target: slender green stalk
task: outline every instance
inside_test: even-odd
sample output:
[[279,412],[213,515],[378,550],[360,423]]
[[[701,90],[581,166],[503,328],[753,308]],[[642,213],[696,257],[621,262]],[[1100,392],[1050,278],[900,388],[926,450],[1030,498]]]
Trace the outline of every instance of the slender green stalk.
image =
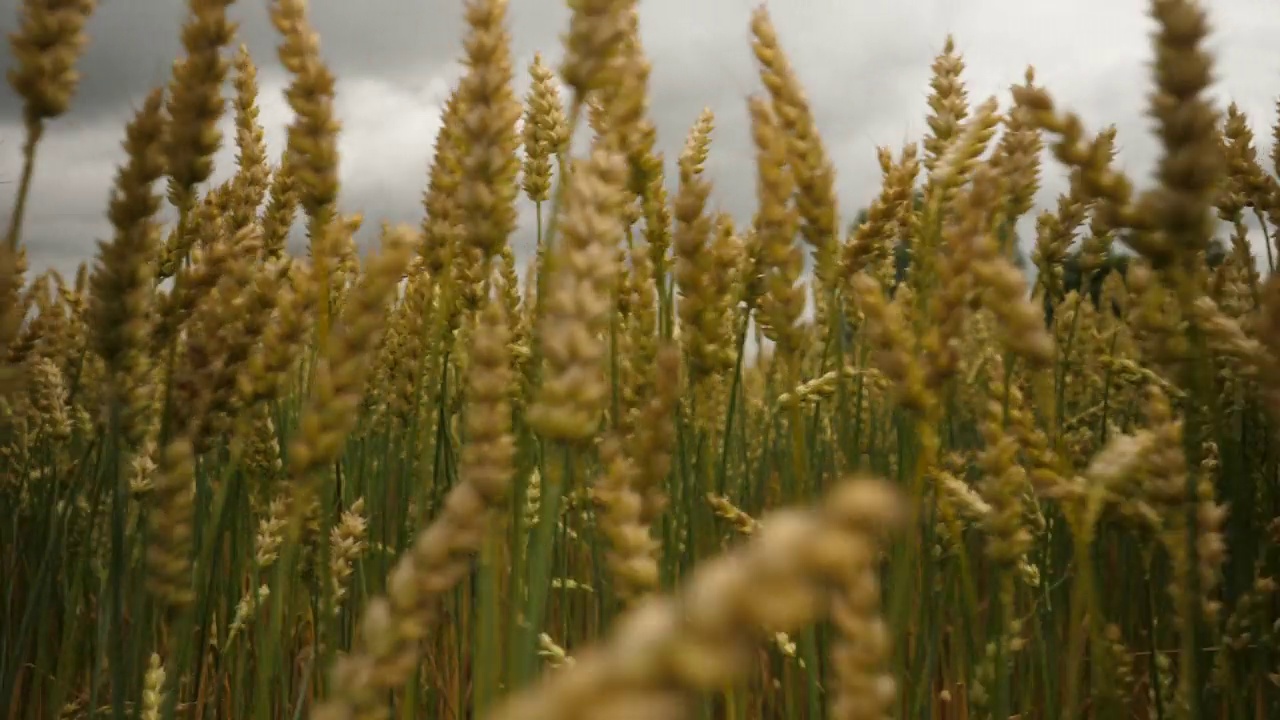
[[37,147],[43,135],[45,125],[43,121],[26,122],[26,134],[22,150],[23,165],[6,234],[6,247],[13,253],[18,249],[25,211],[34,174]]

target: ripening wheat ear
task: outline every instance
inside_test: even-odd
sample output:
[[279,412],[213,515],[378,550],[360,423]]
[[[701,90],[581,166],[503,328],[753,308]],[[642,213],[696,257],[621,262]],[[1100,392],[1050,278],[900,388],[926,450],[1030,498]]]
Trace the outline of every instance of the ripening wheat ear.
[[96,0],[23,0],[19,13],[19,29],[9,37],[16,65],[9,73],[9,83],[24,101],[23,114],[29,131],[46,120],[58,117],[67,111],[80,79],[75,66],[87,43],[84,27],[97,5]]
[[541,318],[541,349],[545,364],[535,402],[527,414],[530,425],[546,439],[568,443],[584,443],[596,432],[608,393],[604,362],[607,350],[603,333],[607,333],[617,266],[616,250],[623,234],[619,214],[624,195],[625,165],[622,156],[609,148],[597,146],[588,160],[578,161],[569,176],[561,232],[546,297],[538,300],[546,308]]
[[630,12],[636,0],[581,0],[572,4],[573,11],[568,32],[564,38],[565,56],[560,72],[567,85],[574,91],[572,113],[575,117],[581,106],[594,91],[604,89],[617,82],[620,68],[615,61],[622,48],[629,29]]
[[222,88],[230,64],[221,53],[234,37],[236,26],[227,18],[227,7],[235,0],[189,0],[189,17],[181,34],[186,55],[174,64],[167,109],[170,119],[165,148],[168,165],[170,201],[184,219],[196,203],[196,186],[210,177],[213,169],[213,157],[221,145],[222,134],[217,125],[224,111]]
[[961,336],[967,313],[968,300],[974,289],[972,266],[976,253],[975,247],[978,235],[990,232],[991,213],[998,200],[998,178],[989,168],[983,167],[976,170],[971,186],[957,200],[955,205],[958,217],[947,224],[943,232],[943,254],[936,262],[937,285],[930,298],[930,313],[932,322],[921,338],[921,347],[926,366],[926,384],[937,392],[946,380],[957,372],[961,361],[960,352]]
[[4,244],[8,252],[13,253],[17,250],[24,209],[34,170],[36,150],[44,131],[45,122],[66,113],[81,77],[75,68],[88,40],[82,29],[97,6],[96,0],[24,0],[19,11],[19,30],[10,36],[10,45],[17,65],[8,72],[9,84],[24,101],[23,112],[26,135],[23,147],[23,168]]
[[319,237],[332,215],[338,191],[337,164],[337,136],[340,126],[334,116],[334,77],[319,55],[319,38],[309,23],[306,0],[276,0],[271,7],[272,21],[282,38],[278,51],[281,62],[294,78],[286,93],[289,104],[296,116],[287,133],[286,163],[295,181],[300,203],[310,221],[309,230],[313,244],[319,242]]
[[904,147],[897,163],[893,163],[891,153],[887,159],[890,164],[877,196],[866,210],[866,218],[852,230],[841,249],[841,270],[844,281],[843,291],[847,297],[853,294],[847,284],[855,274],[864,270],[875,276],[879,276],[879,266],[886,264],[893,254],[893,243],[903,208],[910,208],[916,181],[920,168],[917,145],[913,143]]
[[1197,0],[1151,0],[1151,12],[1159,27],[1155,40],[1157,59],[1155,68],[1156,92],[1151,95],[1149,114],[1156,122],[1165,147],[1157,172],[1162,187],[1143,199],[1143,204],[1155,209],[1156,222],[1168,246],[1147,256],[1158,269],[1166,261],[1179,263],[1181,273],[1188,273],[1200,263],[1199,254],[1204,251],[1213,235],[1212,200],[1224,170],[1223,156],[1218,147],[1217,127],[1218,115],[1207,95],[1213,76],[1212,59],[1204,46],[1209,30],[1206,12]]
[[513,72],[510,54],[510,38],[506,28],[508,0],[470,0],[466,5],[466,18],[469,30],[465,43],[468,70],[459,87],[459,102],[471,110],[461,127],[463,147],[467,148],[462,158],[463,183],[459,186],[459,201],[466,224],[468,248],[480,257],[485,268],[507,243],[516,223],[516,210],[519,136],[517,130],[521,109],[512,89]]
[[124,145],[129,160],[118,170],[108,212],[114,231],[112,240],[99,246],[99,258],[90,279],[91,291],[89,309],[94,346],[112,376],[118,405],[120,429],[128,446],[136,450],[141,446],[146,425],[145,414],[150,410],[152,390],[150,344],[154,298],[153,274],[160,238],[155,216],[162,201],[152,187],[165,171],[161,144],[164,130],[163,93],[157,88],[151,92],[127,129]]
[[[1040,187],[1040,160],[1043,143],[1041,134],[1026,109],[1016,105],[1006,113],[1003,120],[1005,130],[992,163],[1002,176],[1008,196],[1006,200],[1009,220],[1015,221],[1031,210]],[[1035,68],[1029,67],[1025,70],[1023,88],[1035,88]]]
[[930,113],[926,120],[931,131],[924,141],[925,156],[924,165],[926,170],[931,173],[959,132],[961,124],[968,118],[969,110],[966,88],[962,78],[965,65],[962,55],[957,51],[953,35],[948,35],[943,48],[932,64],[931,93],[928,100]]
[[634,5],[626,11],[626,31],[611,62],[610,83],[598,90],[591,98],[597,103],[605,129],[615,147],[622,148],[628,157],[629,171],[628,190],[643,199],[652,194],[649,189],[662,172],[662,162],[656,151],[656,129],[649,115],[649,80],[651,68],[641,42],[637,9]]
[[643,521],[644,497],[639,491],[637,464],[625,454],[620,438],[611,436],[604,439],[600,448],[601,459],[604,466],[592,489],[594,497],[603,506],[597,522],[609,545],[606,561],[614,583],[614,589],[624,602],[629,602],[656,588],[658,584],[657,544],[651,535],[649,525]]
[[681,335],[680,340],[689,359],[690,382],[693,387],[700,387],[704,378],[713,372],[714,362],[711,357],[716,351],[719,328],[712,325],[711,311],[716,302],[711,251],[712,221],[706,207],[712,188],[704,172],[715,117],[709,109],[704,109],[691,131],[679,160],[679,188],[673,203],[675,225],[674,244],[676,285],[680,296],[678,307]]
[[[234,80],[235,94],[234,102],[237,152],[237,174],[231,186],[232,233],[256,220],[259,207],[267,193],[269,178],[264,130],[259,121],[257,70],[246,46],[241,45],[234,58],[235,76]],[[264,246],[263,257],[274,258],[278,254]]]
[[285,96],[296,117],[287,129],[285,157],[282,164],[287,167],[298,201],[308,219],[307,231],[319,295],[317,333],[322,344],[326,341],[331,326],[330,309],[334,267],[338,262],[338,249],[331,247],[336,236],[331,226],[336,218],[336,203],[339,192],[337,137],[341,126],[335,115],[334,94],[336,79],[320,55],[319,39],[309,20],[306,0],[274,0],[270,10],[273,23],[281,37],[278,53],[280,61],[293,77]]
[[[760,67],[760,76],[771,98],[773,111],[782,130],[786,152],[786,161],[795,183],[795,198],[801,237],[813,249],[818,289],[829,290],[834,279],[834,255],[839,214],[835,186],[835,171],[816,126],[812,111],[800,82],[782,48],[766,6],[760,4],[752,15],[753,50]],[[819,326],[825,307],[825,292],[815,294],[819,312]]]
[[[683,583],[675,597],[651,597],[620,618],[604,641],[575,655],[574,664],[546,677],[536,686],[509,699],[494,715],[495,720],[541,720],[568,716],[601,720],[636,713],[638,717],[679,717],[688,710],[691,693],[720,690],[741,675],[759,644],[777,632],[794,632],[813,622],[827,606],[829,588],[850,578],[851,569],[874,565],[884,533],[899,525],[901,512],[896,494],[879,481],[857,478],[845,481],[828,494],[819,508],[782,510],[765,519],[746,543],[730,553],[702,562]],[[875,644],[844,647],[843,691],[860,693],[865,671],[856,664],[860,652],[883,649],[883,643],[868,635],[857,639]],[[843,604],[842,612],[878,617],[871,605],[857,602]],[[884,698],[884,688],[874,688],[877,705]],[[847,630],[861,630],[851,622],[844,623]]]
[[566,119],[553,71],[542,62],[541,54],[536,53],[529,69],[531,86],[525,101],[525,112],[522,129],[524,156],[522,188],[530,199],[538,205],[538,217],[540,226],[542,206],[550,197],[553,169],[552,162],[554,158],[563,154],[568,143]]
[[779,356],[786,362],[792,362],[803,350],[803,334],[798,326],[805,302],[801,277],[803,266],[803,255],[793,239],[799,222],[797,212],[792,202],[794,179],[786,161],[785,137],[774,112],[763,98],[753,95],[749,103],[756,154],[758,210],[755,227],[758,240],[758,257],[755,262],[763,279],[763,293],[756,311],[756,320],[768,338],[777,344]]

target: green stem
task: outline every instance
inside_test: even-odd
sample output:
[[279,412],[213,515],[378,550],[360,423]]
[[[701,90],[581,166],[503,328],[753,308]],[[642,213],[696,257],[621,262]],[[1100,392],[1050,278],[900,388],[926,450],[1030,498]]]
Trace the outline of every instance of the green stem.
[[17,250],[27,201],[34,173],[36,150],[44,131],[44,122],[38,119],[26,122],[26,137],[23,147],[23,167],[6,236],[6,248],[12,252]]
[[511,690],[520,688],[533,679],[536,673],[538,636],[543,626],[550,586],[556,532],[564,492],[572,475],[573,449],[560,444],[547,466],[542,485],[538,524],[535,529],[529,554],[529,572],[524,600],[526,611],[516,634],[517,642],[511,649],[514,656],[511,661],[513,672]]

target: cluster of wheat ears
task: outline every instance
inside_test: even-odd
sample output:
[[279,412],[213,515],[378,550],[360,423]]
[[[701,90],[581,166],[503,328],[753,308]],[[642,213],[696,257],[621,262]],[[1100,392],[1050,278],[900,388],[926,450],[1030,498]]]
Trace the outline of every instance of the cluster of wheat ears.
[[[292,117],[282,157],[271,162],[258,119],[256,69],[222,0],[191,0],[173,77],[137,105],[106,210],[113,231],[71,281],[50,270],[28,278],[21,223],[42,134],[71,104],[93,0],[23,0],[8,81],[24,105],[24,162],[0,257],[0,711],[5,718],[492,718],[496,720],[686,718],[1280,718],[1280,441],[1280,277],[1271,271],[1280,202],[1280,141],[1264,170],[1245,117],[1206,98],[1212,75],[1205,12],[1192,0],[1150,0],[1156,25],[1150,113],[1163,149],[1153,187],[1141,190],[1114,166],[1115,130],[1086,128],[1027,73],[1007,104],[967,99],[962,56],[949,40],[933,66],[927,134],[920,142],[877,151],[883,184],[857,220],[842,228],[832,162],[766,8],[753,12],[749,32],[763,90],[749,99],[758,205],[748,224],[715,210],[705,166],[715,119],[703,112],[672,169],[657,150],[635,0],[574,0],[558,69],[534,57],[527,99],[517,98],[504,0],[466,0],[465,71],[446,104],[416,227],[383,225],[368,257],[359,252],[362,216],[340,212],[334,84],[302,0],[271,2]],[[1014,226],[1033,209],[1045,154],[1069,172],[1068,190],[1034,221],[1033,275],[1020,268]],[[523,201],[537,206],[537,256],[522,274],[510,245]],[[237,169],[225,183],[210,181],[224,112],[234,113]],[[285,251],[294,222],[306,223],[306,257]]]

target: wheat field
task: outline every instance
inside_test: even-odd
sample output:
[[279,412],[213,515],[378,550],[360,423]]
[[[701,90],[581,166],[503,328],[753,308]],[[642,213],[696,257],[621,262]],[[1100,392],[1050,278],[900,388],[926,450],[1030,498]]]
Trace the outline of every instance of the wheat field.
[[[883,182],[860,213],[837,208],[834,167],[766,7],[755,10],[748,30],[760,81],[748,104],[757,173],[755,215],[746,222],[717,211],[706,166],[716,119],[704,112],[672,163],[658,151],[635,0],[573,0],[560,64],[513,68],[505,0],[465,0],[464,75],[450,94],[424,187],[421,225],[370,225],[341,210],[334,83],[303,0],[271,0],[292,117],[283,154],[269,158],[258,114],[257,68],[227,15],[232,0],[191,0],[171,78],[136,104],[106,208],[112,231],[72,278],[28,271],[22,221],[42,136],[73,107],[92,0],[22,0],[11,41],[10,99],[24,108],[23,162],[0,254],[0,713],[10,720],[106,718],[619,720],[1280,718],[1280,275],[1280,121],[1271,158],[1259,158],[1249,118],[1211,101],[1210,17],[1195,0],[1154,0],[1149,113],[1163,152],[1148,188],[1116,169],[1116,130],[1087,127],[1028,71],[1005,97],[969,98],[961,49],[949,39],[934,63],[925,136],[878,153]],[[537,207],[537,257],[521,268],[511,248],[521,201]],[[1036,208],[1033,197],[1049,172],[1069,178],[1054,208]],[[228,181],[212,183],[214,153],[231,142],[238,152]],[[1030,216],[1035,229],[1025,268],[1013,226]],[[285,250],[293,227],[305,227],[306,253]]]

